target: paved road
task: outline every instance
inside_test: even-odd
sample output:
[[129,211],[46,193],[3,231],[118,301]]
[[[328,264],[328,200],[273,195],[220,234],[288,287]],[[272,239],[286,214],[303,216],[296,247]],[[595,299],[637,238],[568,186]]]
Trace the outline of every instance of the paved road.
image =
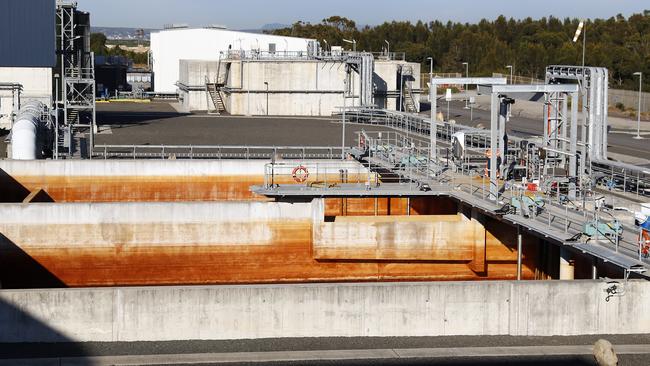
[[644,335],[607,335],[556,337],[469,336],[431,337],[401,337],[309,338],[268,339],[224,341],[183,341],[161,342],[108,343],[27,344],[0,344],[0,359],[67,357],[138,355],[227,353],[240,352],[259,352],[345,350],[404,349],[454,348],[465,347],[501,347],[578,346],[591,345],[603,337],[616,345],[643,345],[650,344],[650,334]]
[[[635,157],[639,157],[650,160],[650,136],[645,140],[637,140],[632,138],[634,134],[623,131],[613,130],[617,133],[610,133],[609,138],[609,151],[614,153],[627,155]],[[450,105],[450,118],[455,120],[460,124],[472,126],[482,125],[484,128],[489,129],[491,118],[489,111],[473,109],[473,120],[470,121],[470,110],[464,110],[464,102],[452,102]],[[521,117],[513,117],[507,127],[510,134],[524,137],[527,136],[538,136],[543,134],[543,124],[541,120],[537,120]],[[448,114],[447,106],[447,102],[439,102],[438,107],[438,111],[443,113],[446,119]],[[540,108],[540,117],[541,115],[541,106]]]
[[[388,349],[326,350],[257,352],[241,352],[190,354],[128,355],[118,356],[106,356],[66,357],[43,359],[22,359],[0,360],[0,366],[61,366],[84,365],[104,366],[127,365],[216,365],[224,364],[247,365],[253,364],[328,365],[413,365],[437,364],[462,365],[494,365],[498,364],[535,365],[549,364],[570,365],[594,365],[593,348],[589,344],[580,346],[539,346],[517,347],[472,347],[450,348]],[[622,364],[645,364],[650,358],[650,345],[618,345],[616,349]]]

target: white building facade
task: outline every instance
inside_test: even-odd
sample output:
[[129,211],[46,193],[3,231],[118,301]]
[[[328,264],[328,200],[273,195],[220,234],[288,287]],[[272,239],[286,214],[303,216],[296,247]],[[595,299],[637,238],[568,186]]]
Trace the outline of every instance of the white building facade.
[[[360,97],[361,83],[360,77],[356,72],[347,73],[345,62],[321,60],[306,57],[302,60],[280,59],[249,60],[237,59],[229,59],[220,61],[180,60],[179,94],[182,110],[187,113],[204,111],[216,108],[205,88],[205,79],[214,80],[223,80],[225,87],[221,94],[226,112],[233,115],[310,116],[330,116],[345,104],[349,106],[360,106]],[[415,101],[419,111],[420,64],[402,61],[378,60],[374,62],[373,82],[374,105],[391,110],[399,110],[400,81],[403,81],[415,89]],[[403,79],[400,74],[403,67],[408,67],[413,78]],[[350,78],[346,101],[343,97],[348,74]]]
[[196,60],[215,61],[219,59],[224,52],[240,50],[245,51],[276,52],[280,53],[289,52],[307,52],[309,45],[313,40],[301,38],[278,36],[234,31],[218,28],[174,28],[151,33],[151,61],[153,65],[154,91],[158,93],[177,93],[177,84],[179,80],[180,60]]

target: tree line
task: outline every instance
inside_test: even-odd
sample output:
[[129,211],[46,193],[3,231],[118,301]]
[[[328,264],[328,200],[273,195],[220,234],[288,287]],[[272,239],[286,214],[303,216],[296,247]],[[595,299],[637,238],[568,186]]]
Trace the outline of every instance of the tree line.
[[109,49],[106,44],[107,44],[107,37],[102,33],[92,33],[90,37],[90,41],[91,51],[95,53],[95,55],[102,56],[120,56],[125,57],[131,60],[135,64],[147,64],[147,57],[148,57],[146,53],[138,53],[124,49],[119,45]]
[[[463,62],[469,62],[470,73],[474,76],[488,76],[495,72],[507,74],[506,65],[514,65],[517,75],[543,79],[545,67],[550,64],[581,65],[583,49],[582,38],[574,44],[573,39],[580,20],[567,18],[563,20],[552,16],[539,19],[528,18],[519,20],[502,16],[493,21],[484,19],[475,24],[437,21],[412,23],[400,21],[386,22],[380,25],[359,27],[353,20],[338,16],[332,16],[317,24],[299,21],[287,28],[273,30],[273,34],[317,39],[322,44],[350,46],[343,43],[343,39],[356,40],[358,51],[380,52],[387,47],[386,41],[390,42],[390,51],[405,52],[408,61],[422,63],[423,70],[429,70],[427,57],[433,57],[435,72],[465,72]],[[650,91],[650,9],[640,14],[635,14],[627,18],[620,14],[608,19],[595,19],[586,21],[586,64],[609,68],[612,87],[622,89],[638,89],[638,78],[632,74],[639,71],[644,73],[644,91]]]

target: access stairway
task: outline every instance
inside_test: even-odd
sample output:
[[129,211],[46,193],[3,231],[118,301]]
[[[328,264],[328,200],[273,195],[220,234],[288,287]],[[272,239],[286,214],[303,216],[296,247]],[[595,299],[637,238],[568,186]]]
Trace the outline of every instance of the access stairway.
[[[226,68],[226,75],[222,80],[221,76],[221,68],[222,64],[221,60],[219,60],[216,77],[214,81],[210,80],[209,76],[207,74],[205,77],[206,90],[208,98],[208,114],[212,114],[219,115],[224,112],[227,112],[225,103],[223,99],[222,93],[222,89],[225,85],[225,82],[223,80],[228,80],[228,74],[229,68]],[[214,109],[210,109],[212,105]]]
[[210,103],[208,103],[208,114],[214,114],[219,115],[223,112],[226,112],[226,108],[221,93],[221,89],[223,85],[216,83],[210,82],[206,76],[206,89],[211,105],[214,109],[210,109]]
[[401,70],[403,83],[402,88],[403,92],[402,99],[403,97],[402,103],[405,111],[409,113],[418,113],[418,109],[413,92],[412,86],[413,76],[413,70],[411,66],[402,66]]

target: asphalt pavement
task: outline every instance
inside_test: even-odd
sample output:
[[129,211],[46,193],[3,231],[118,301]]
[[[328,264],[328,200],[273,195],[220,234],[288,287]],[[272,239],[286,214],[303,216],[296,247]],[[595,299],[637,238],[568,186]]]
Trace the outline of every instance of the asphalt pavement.
[[[615,129],[609,134],[608,147],[608,151],[619,154],[650,160],[650,134],[641,134],[648,139],[638,140],[633,138],[635,134],[630,131]],[[451,102],[448,110],[446,101],[438,102],[438,111],[443,113],[444,117],[454,120],[459,124],[475,127],[479,126],[488,129],[490,128],[491,118],[490,112],[482,109],[464,109],[466,103],[458,101]],[[543,133],[542,109],[540,104],[540,119],[537,120],[529,118],[515,116],[511,118],[510,122],[507,126],[508,133],[512,135],[521,137],[532,136],[541,136]],[[428,116],[429,111],[421,113]]]

